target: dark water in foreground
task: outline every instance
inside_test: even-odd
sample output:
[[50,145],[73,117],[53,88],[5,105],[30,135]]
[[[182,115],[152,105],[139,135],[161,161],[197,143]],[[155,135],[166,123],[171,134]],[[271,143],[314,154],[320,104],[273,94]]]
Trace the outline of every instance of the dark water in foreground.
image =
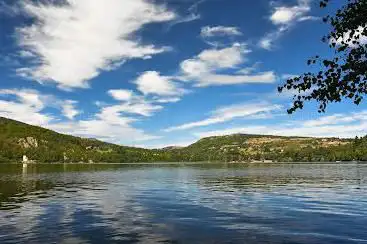
[[309,164],[298,165],[286,164],[263,166],[172,166],[80,165],[46,165],[30,166],[23,170],[21,165],[0,165],[0,243],[160,243],[367,243],[367,165],[357,164],[334,165],[328,164]]

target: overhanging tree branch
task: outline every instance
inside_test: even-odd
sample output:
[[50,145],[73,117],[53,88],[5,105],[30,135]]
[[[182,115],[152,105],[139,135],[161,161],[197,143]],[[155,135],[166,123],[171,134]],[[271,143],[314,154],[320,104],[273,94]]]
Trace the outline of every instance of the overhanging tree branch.
[[[362,102],[367,93],[367,0],[348,0],[345,6],[338,10],[334,16],[329,15],[323,18],[324,22],[330,24],[332,28],[331,32],[322,38],[323,42],[329,45],[330,48],[334,49],[334,57],[330,59],[326,59],[316,56],[307,61],[308,65],[321,64],[321,71],[314,73],[308,72],[296,77],[287,80],[283,85],[278,87],[278,91],[291,90],[299,93],[293,97],[293,105],[287,112],[292,113],[304,107],[304,102],[316,100],[319,104],[319,112],[324,112],[329,103],[333,103],[340,102],[345,99],[350,99],[357,105]],[[329,0],[324,0],[319,3],[321,8],[326,8]]]

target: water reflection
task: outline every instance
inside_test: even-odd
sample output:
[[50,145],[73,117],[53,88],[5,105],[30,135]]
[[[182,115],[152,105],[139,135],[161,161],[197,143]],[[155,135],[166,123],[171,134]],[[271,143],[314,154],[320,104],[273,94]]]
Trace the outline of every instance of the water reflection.
[[324,164],[299,165],[301,164],[290,165],[284,164],[270,168],[263,167],[247,168],[245,171],[236,169],[230,174],[225,173],[216,177],[209,176],[203,179],[203,184],[214,185],[222,190],[230,190],[233,188],[239,188],[243,189],[250,188],[258,188],[271,189],[271,187],[276,186],[296,185],[298,187],[302,185],[310,184],[316,187],[332,187],[345,186],[349,188],[354,187],[357,189],[361,186],[366,185],[367,166],[359,164],[342,165]]
[[367,222],[367,200],[365,196],[367,192],[367,165],[290,165],[248,166],[228,165],[163,166],[129,165],[64,165],[30,165],[24,169],[22,165],[0,166],[0,243],[158,243],[324,243],[358,243],[367,242],[367,234],[364,227]]

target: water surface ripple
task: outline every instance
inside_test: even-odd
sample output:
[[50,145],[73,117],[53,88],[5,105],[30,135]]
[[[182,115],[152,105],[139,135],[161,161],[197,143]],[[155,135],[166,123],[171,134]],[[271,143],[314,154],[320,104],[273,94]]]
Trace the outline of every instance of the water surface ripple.
[[367,164],[285,164],[260,166],[216,165],[175,166],[141,165],[30,165],[24,169],[19,165],[0,165],[0,243],[189,243],[367,243]]

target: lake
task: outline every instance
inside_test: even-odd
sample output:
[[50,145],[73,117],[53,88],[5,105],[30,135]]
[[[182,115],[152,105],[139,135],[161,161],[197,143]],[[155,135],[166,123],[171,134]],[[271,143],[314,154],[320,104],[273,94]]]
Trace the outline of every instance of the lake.
[[189,243],[367,243],[367,164],[351,164],[303,164],[237,165],[230,164],[214,165],[106,165],[29,165],[26,169],[19,165],[0,165],[0,243]]

